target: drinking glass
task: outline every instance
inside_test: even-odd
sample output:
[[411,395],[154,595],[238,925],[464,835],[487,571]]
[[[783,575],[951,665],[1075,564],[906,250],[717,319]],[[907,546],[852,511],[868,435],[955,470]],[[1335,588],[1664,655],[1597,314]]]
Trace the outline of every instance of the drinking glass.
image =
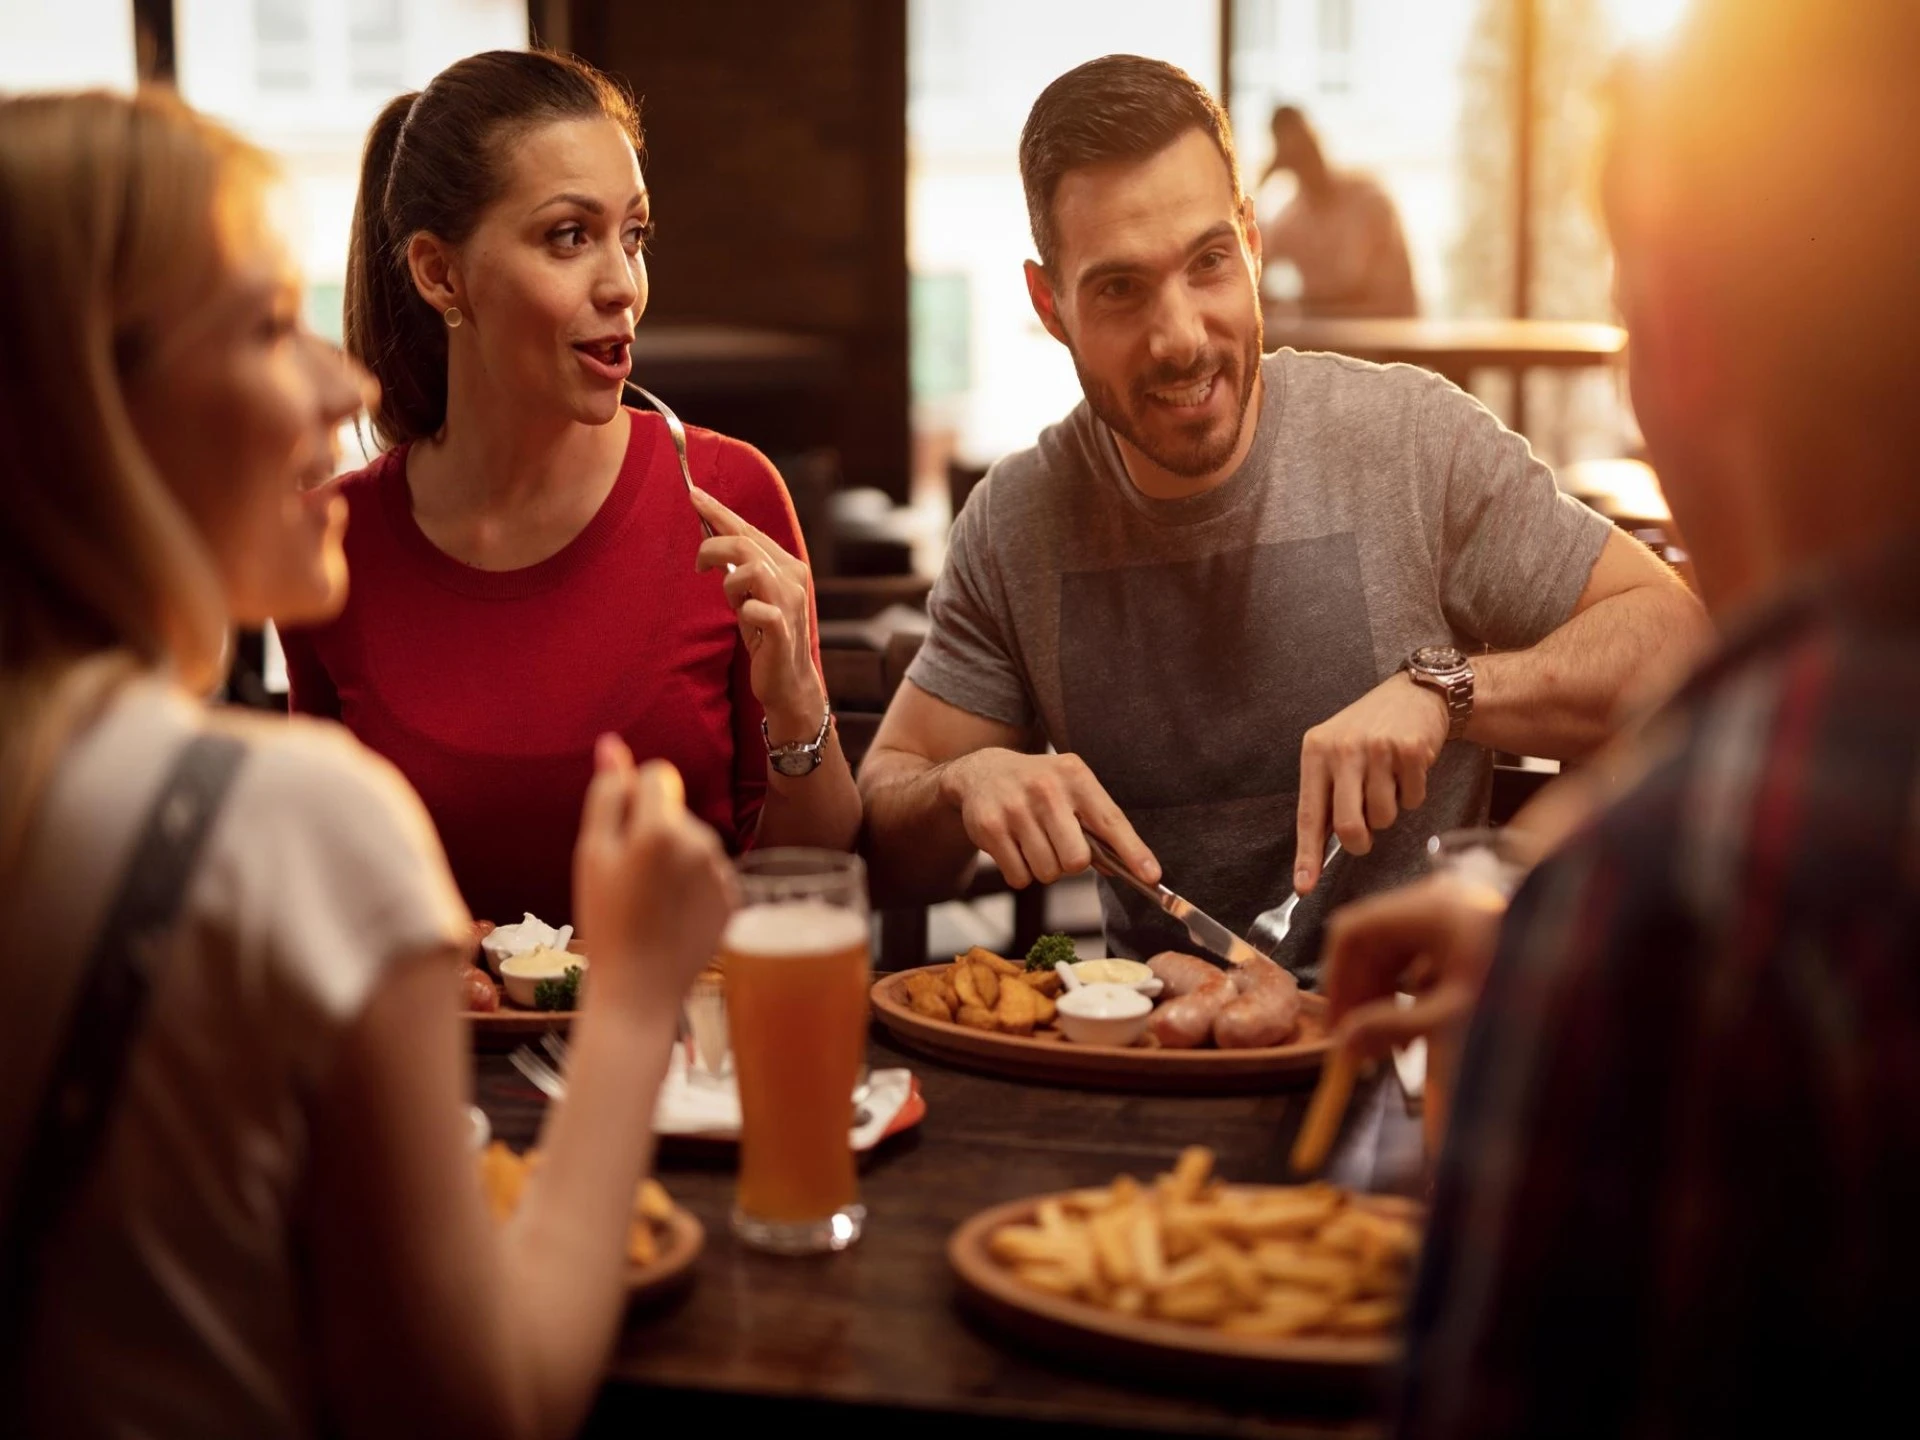
[[868,1005],[870,933],[864,865],[857,856],[805,848],[748,852],[737,863],[743,903],[727,926],[721,941],[729,1035],[742,1112],[740,1167],[732,1223],[735,1234],[749,1246],[778,1253],[803,1254],[845,1249],[859,1239],[864,1222],[850,1137],[854,1093],[865,1051]]
[[[1491,827],[1459,828],[1430,837],[1427,845],[1431,872],[1497,892],[1503,900],[1510,899],[1523,881],[1538,855],[1519,832]],[[1459,1027],[1438,1031],[1427,1037],[1425,1079],[1421,1098],[1423,1129],[1430,1164],[1437,1158],[1444,1136],[1464,1038],[1465,1021]]]

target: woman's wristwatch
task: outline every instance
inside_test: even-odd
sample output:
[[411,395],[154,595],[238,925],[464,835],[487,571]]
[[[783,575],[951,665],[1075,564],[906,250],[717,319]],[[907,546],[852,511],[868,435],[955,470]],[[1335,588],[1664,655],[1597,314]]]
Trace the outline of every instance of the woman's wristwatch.
[[762,722],[763,739],[767,745],[769,762],[777,773],[792,778],[804,777],[819,767],[824,758],[824,746],[832,725],[832,713],[829,706],[824,716],[818,734],[810,741],[794,741],[776,747],[772,742],[765,717]]

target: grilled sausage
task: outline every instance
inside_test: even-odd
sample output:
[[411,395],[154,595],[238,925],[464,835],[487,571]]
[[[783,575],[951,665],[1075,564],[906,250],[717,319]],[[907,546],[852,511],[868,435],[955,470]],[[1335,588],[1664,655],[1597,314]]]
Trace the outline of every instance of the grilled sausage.
[[1154,1010],[1150,1024],[1150,1031],[1164,1048],[1194,1048],[1204,1044],[1213,1030],[1217,1016],[1236,997],[1232,984],[1226,975],[1207,966],[1211,974],[1200,986],[1161,1004]]
[[1172,998],[1178,998],[1199,989],[1213,979],[1222,978],[1222,972],[1218,967],[1191,954],[1169,951],[1153,956],[1148,963],[1150,970],[1163,981],[1166,994]]
[[1270,960],[1262,959],[1239,968],[1232,977],[1236,995],[1216,1014],[1212,1029],[1214,1043],[1221,1049],[1253,1048],[1282,1044],[1298,1030],[1302,1001],[1295,976]]

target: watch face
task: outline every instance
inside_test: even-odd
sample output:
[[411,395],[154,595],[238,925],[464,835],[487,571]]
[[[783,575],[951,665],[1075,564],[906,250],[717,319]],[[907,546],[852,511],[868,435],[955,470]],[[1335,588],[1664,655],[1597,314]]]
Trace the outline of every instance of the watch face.
[[1411,658],[1413,664],[1424,670],[1438,672],[1453,671],[1461,668],[1468,663],[1466,654],[1456,647],[1451,645],[1421,646],[1415,650]]

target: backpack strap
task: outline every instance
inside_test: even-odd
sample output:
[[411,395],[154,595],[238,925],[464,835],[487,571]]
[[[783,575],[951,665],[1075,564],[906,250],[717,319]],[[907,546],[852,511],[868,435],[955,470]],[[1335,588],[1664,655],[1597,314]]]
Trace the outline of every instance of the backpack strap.
[[246,754],[244,743],[228,735],[200,734],[184,746],[150,808],[104,924],[86,965],[19,1169],[0,1247],[0,1345],[16,1361],[36,1292],[41,1245],[93,1169],[120,1094],[130,1055],[200,851]]

